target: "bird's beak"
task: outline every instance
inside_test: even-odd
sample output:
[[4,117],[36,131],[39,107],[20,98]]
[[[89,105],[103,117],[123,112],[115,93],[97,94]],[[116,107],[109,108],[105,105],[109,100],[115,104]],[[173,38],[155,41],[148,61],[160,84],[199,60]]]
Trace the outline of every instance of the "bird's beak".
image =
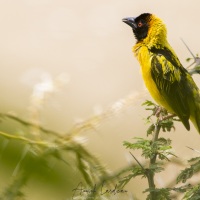
[[130,26],[131,26],[134,30],[137,26],[135,22],[135,18],[133,17],[129,17],[127,18],[123,18],[122,21]]

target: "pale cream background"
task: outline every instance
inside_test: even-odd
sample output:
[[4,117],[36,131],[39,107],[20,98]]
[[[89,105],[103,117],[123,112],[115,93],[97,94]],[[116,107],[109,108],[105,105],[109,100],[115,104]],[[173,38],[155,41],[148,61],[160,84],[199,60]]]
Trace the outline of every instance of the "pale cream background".
[[[135,16],[145,12],[154,13],[164,20],[168,29],[168,38],[183,64],[187,66],[185,59],[191,56],[179,38],[182,37],[195,54],[200,52],[200,30],[199,26],[200,18],[199,10],[200,2],[196,0],[191,1],[187,0],[177,1],[172,0],[164,1],[149,1],[123,0],[97,1],[87,0],[83,1],[55,0],[0,0],[0,85],[1,97],[0,112],[12,111],[23,118],[31,117],[30,108],[32,104],[34,86],[42,81],[46,80],[51,94],[42,105],[40,120],[45,127],[62,132],[70,130],[75,122],[89,118],[97,112],[104,111],[115,103],[131,94],[139,94],[143,92],[144,88],[138,63],[132,54],[131,49],[135,41],[131,29],[122,22],[122,17]],[[135,101],[133,106],[127,108],[101,123],[96,132],[92,131],[85,133],[88,138],[88,147],[112,170],[116,170],[128,164],[132,159],[129,155],[127,150],[122,146],[122,142],[137,136],[145,136],[146,125],[142,119],[148,114],[140,105],[146,99],[152,99],[147,95]],[[167,135],[172,139],[176,155],[184,159],[195,156],[194,152],[185,147],[189,146],[199,150],[200,136],[192,126],[190,133],[186,131],[182,124],[177,124],[177,130]],[[132,181],[126,188],[141,198],[141,192],[145,187],[138,178],[137,181]],[[158,182],[161,187],[175,175],[177,168],[171,167],[167,178],[158,177]],[[62,83],[58,91],[54,91],[51,85],[53,79],[59,79]],[[195,76],[196,82],[200,85],[200,76]]]

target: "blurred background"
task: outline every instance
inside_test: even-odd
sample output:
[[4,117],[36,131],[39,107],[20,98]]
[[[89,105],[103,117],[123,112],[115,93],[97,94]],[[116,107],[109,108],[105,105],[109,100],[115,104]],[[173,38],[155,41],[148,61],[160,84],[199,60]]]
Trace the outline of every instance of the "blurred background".
[[[123,0],[97,1],[87,0],[83,1],[55,0],[0,0],[0,58],[1,62],[0,69],[0,85],[1,97],[0,112],[12,115],[42,126],[49,130],[57,132],[64,136],[76,127],[95,116],[99,116],[103,113],[104,117],[95,119],[93,126],[77,133],[76,138],[111,171],[116,171],[126,166],[133,161],[127,150],[123,147],[123,141],[130,140],[134,137],[145,137],[147,126],[143,120],[148,114],[141,105],[147,99],[152,100],[145,88],[141,77],[139,64],[132,54],[132,47],[135,42],[131,29],[121,21],[123,17],[136,16],[142,13],[147,12],[156,14],[166,23],[168,30],[168,39],[184,66],[190,65],[184,60],[191,56],[180,38],[182,38],[195,54],[200,52],[199,43],[200,30],[199,25],[199,10],[200,2],[196,0],[169,1],[149,1]],[[20,148],[21,143],[15,144],[2,138],[0,173],[4,181],[1,185],[2,192],[10,184],[9,177],[17,175],[16,168],[20,161],[29,150]],[[173,150],[176,155],[185,161],[190,157],[195,156],[195,152],[189,150],[186,146],[199,149],[200,136],[192,126],[190,133],[178,122],[175,131],[166,135],[173,140]],[[35,175],[26,185],[24,190],[27,198],[31,200],[40,199],[64,199],[63,195],[58,196],[51,187],[45,187],[46,183]],[[145,181],[138,178],[130,182],[126,187],[128,194],[124,199],[129,199],[132,194],[139,199],[144,199],[142,192],[145,188]],[[1,124],[1,131],[17,133],[27,137],[28,131],[8,121]],[[174,177],[180,168],[169,167],[171,174],[166,177],[162,173],[157,178],[158,185],[162,187]],[[71,185],[63,180],[63,187],[70,192],[79,183],[79,175],[75,171],[76,180]],[[200,86],[199,76],[194,75],[195,82]],[[52,170],[65,169],[69,166],[58,166]],[[39,136],[32,130],[33,135]]]

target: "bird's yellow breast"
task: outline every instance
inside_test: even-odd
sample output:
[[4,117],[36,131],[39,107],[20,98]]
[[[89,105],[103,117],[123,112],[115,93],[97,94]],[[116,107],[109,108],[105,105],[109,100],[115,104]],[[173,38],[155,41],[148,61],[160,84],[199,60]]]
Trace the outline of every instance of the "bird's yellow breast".
[[152,54],[148,49],[146,46],[140,46],[137,50],[134,46],[133,51],[134,51],[137,58],[140,64],[141,68],[142,76],[145,84],[151,95],[156,102],[160,105],[164,107],[169,111],[172,112],[172,110],[168,104],[164,99],[162,95],[158,89],[152,77],[151,70],[151,64]]

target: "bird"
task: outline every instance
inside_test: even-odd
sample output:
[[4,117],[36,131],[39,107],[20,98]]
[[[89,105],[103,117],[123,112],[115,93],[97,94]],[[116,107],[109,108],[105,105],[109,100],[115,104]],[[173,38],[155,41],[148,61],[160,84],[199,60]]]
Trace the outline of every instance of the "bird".
[[177,115],[185,127],[189,131],[190,129],[190,124],[189,119],[192,122],[200,135],[200,92],[198,87],[194,81],[190,74],[183,66],[180,61],[175,52],[168,42],[167,37],[167,29],[165,24],[160,18],[153,14],[149,13],[144,13],[136,17],[131,17],[123,18],[122,21],[131,27],[136,40],[136,44],[134,45],[132,50],[140,65],[143,79],[146,86],[153,99],[162,107],[163,107],[170,113]]

